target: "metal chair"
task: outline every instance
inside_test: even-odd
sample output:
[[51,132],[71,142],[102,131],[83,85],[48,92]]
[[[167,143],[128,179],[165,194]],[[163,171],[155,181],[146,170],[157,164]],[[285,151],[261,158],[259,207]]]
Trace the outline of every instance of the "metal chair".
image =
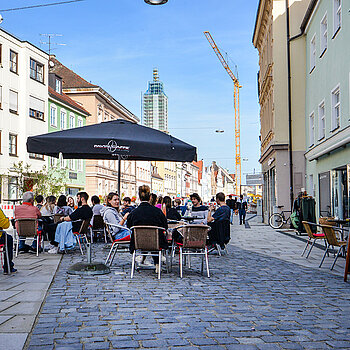
[[133,253],[132,258],[131,278],[133,278],[135,266],[135,262],[136,256],[149,256],[159,256],[159,263],[158,280],[161,276],[162,251],[164,250],[160,247],[159,240],[159,230],[165,232],[166,230],[164,228],[155,226],[135,226],[130,229],[132,230],[135,244],[135,249]]
[[[102,215],[98,215],[98,214],[93,216],[92,225],[92,233],[97,235],[100,233],[102,233],[104,235],[105,243],[107,243],[107,240],[105,232],[105,224]],[[92,240],[93,242],[93,239]]]
[[3,236],[4,234],[4,243],[2,244],[0,244],[1,264],[1,265],[5,265],[5,259],[7,263],[7,270],[9,274],[11,274],[11,270],[9,258],[8,253],[7,240],[7,236],[6,232],[0,230],[0,238],[2,234]]
[[[111,266],[113,262],[115,256],[118,251],[118,247],[122,247],[125,248],[121,251],[127,252],[129,251],[130,239],[131,234],[131,230],[123,226],[115,224],[107,223],[105,223],[108,234],[112,242],[112,245],[108,255],[106,259],[105,263],[107,266]],[[130,232],[130,236],[128,238],[126,237],[122,239],[117,240],[113,240],[111,232],[113,231],[113,227],[124,229],[126,229]]]
[[40,255],[39,254],[39,242],[41,242],[43,252],[44,250],[44,243],[43,238],[41,234],[41,231],[38,231],[37,226],[38,228],[38,219],[34,218],[17,218],[19,219],[15,219],[16,227],[16,232],[17,232],[15,240],[16,242],[16,257],[18,256],[19,242],[21,238],[18,237],[25,237],[24,240],[27,238],[32,238],[37,240],[36,249],[36,256]]
[[305,221],[301,221],[308,235],[308,239],[304,249],[301,255],[302,256],[304,255],[312,241],[312,244],[307,254],[306,258],[308,258],[317,240],[323,239],[326,247],[327,248],[325,233],[321,233],[313,232],[312,227],[317,227],[315,228],[321,227],[321,225],[314,223]]
[[210,276],[208,256],[208,250],[206,244],[210,227],[206,225],[196,224],[191,224],[189,225],[183,226],[177,230],[183,235],[183,244],[178,244],[179,248],[179,254],[180,278],[184,277],[183,276],[183,256],[202,255],[201,274],[203,274],[203,261],[205,257],[205,259],[208,279]]
[[338,240],[338,238],[336,232],[345,231],[339,228],[335,228],[334,226],[326,225],[321,225],[321,227],[325,235],[327,243],[327,246],[319,267],[321,267],[327,253],[330,249],[330,246],[337,247],[339,248],[336,255],[333,263],[331,267],[331,271],[333,269],[341,251],[345,252],[345,248],[347,244],[347,242]]
[[74,236],[75,236],[77,241],[82,255],[83,255],[83,251],[81,243],[82,242],[80,241],[85,239],[86,244],[88,243],[87,234],[89,230],[90,224],[90,220],[88,219],[84,220],[79,220],[77,221],[82,221],[80,228],[78,232],[73,232]]

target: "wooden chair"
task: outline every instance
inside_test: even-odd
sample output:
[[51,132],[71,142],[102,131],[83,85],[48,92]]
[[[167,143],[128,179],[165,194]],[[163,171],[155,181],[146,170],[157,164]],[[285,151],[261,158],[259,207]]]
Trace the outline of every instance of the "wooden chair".
[[207,275],[209,279],[210,275],[208,256],[208,250],[206,244],[210,227],[206,225],[198,224],[190,224],[177,229],[183,237],[183,243],[179,245],[179,253],[180,279],[183,275],[183,256],[199,255],[202,256],[201,273],[203,275],[203,261],[205,257]]
[[333,248],[338,247],[338,250],[333,263],[331,267],[331,271],[333,269],[340,253],[342,250],[345,254],[345,249],[347,242],[345,241],[338,240],[337,236],[336,231],[341,231],[341,229],[335,227],[330,225],[321,225],[321,227],[325,235],[327,243],[327,247],[320,264],[319,267],[321,267],[327,253],[330,249],[331,245]]
[[314,245],[317,240],[323,239],[326,247],[327,249],[326,238],[324,233],[314,233],[312,229],[312,227],[316,227],[317,228],[322,226],[315,223],[305,221],[301,221],[308,235],[308,239],[305,247],[301,255],[302,256],[303,256],[307,249],[309,245],[312,241],[312,244],[307,254],[306,258],[308,258]]
[[[88,241],[87,236],[89,230],[90,224],[90,220],[88,219],[84,220],[78,220],[81,221],[81,225],[79,231],[77,232],[73,232],[74,236],[75,236],[80,249],[82,255],[83,255],[83,251],[81,243],[85,238],[85,242],[87,245]],[[83,243],[84,245],[84,242]]]
[[42,246],[42,250],[44,251],[44,242],[42,238],[41,231],[38,231],[38,219],[34,218],[17,218],[19,219],[15,219],[17,235],[15,240],[16,242],[16,257],[18,256],[18,252],[19,244],[20,238],[18,237],[32,238],[37,240],[36,248],[37,248],[36,254],[38,257],[39,253],[39,242],[40,242]]
[[[105,263],[107,266],[111,266],[113,262],[115,256],[118,251],[118,248],[121,247],[124,249],[119,251],[129,252],[130,238],[131,234],[131,230],[123,226],[115,224],[107,223],[106,221],[105,226],[106,224],[106,229],[110,238],[112,242],[112,245],[108,255],[106,259]],[[113,240],[111,232],[113,232],[113,227],[124,229],[126,229],[130,232],[130,236],[122,239],[117,240]]]
[[161,273],[162,253],[163,249],[160,247],[159,240],[159,230],[165,232],[165,228],[154,226],[135,226],[130,229],[132,230],[135,244],[135,249],[133,253],[132,259],[131,278],[133,278],[135,266],[135,260],[137,255],[146,256],[150,255],[159,257],[159,264],[158,279],[162,278],[161,277]]

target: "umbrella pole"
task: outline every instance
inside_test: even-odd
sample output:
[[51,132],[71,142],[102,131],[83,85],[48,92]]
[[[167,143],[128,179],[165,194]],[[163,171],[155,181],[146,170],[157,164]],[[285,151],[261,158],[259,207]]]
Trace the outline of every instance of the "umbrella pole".
[[120,187],[121,185],[121,157],[122,156],[118,155],[118,186],[117,184],[118,194],[121,199]]

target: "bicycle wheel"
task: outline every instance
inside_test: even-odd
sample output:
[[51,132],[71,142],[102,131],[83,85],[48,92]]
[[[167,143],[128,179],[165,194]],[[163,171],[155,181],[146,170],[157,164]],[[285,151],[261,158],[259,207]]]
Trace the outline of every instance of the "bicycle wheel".
[[269,218],[269,224],[272,228],[277,229],[281,228],[283,225],[283,217],[282,215],[278,213],[273,213]]

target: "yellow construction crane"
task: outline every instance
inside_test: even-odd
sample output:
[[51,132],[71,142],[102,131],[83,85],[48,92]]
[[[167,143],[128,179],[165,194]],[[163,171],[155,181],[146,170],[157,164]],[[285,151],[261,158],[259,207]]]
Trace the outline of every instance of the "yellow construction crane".
[[239,90],[241,87],[238,80],[231,70],[227,62],[221,53],[209,31],[205,31],[204,33],[207,39],[220,61],[223,66],[233,81],[234,85],[234,101],[235,123],[235,158],[236,194],[240,196],[241,186],[241,164],[240,141],[240,103]]

